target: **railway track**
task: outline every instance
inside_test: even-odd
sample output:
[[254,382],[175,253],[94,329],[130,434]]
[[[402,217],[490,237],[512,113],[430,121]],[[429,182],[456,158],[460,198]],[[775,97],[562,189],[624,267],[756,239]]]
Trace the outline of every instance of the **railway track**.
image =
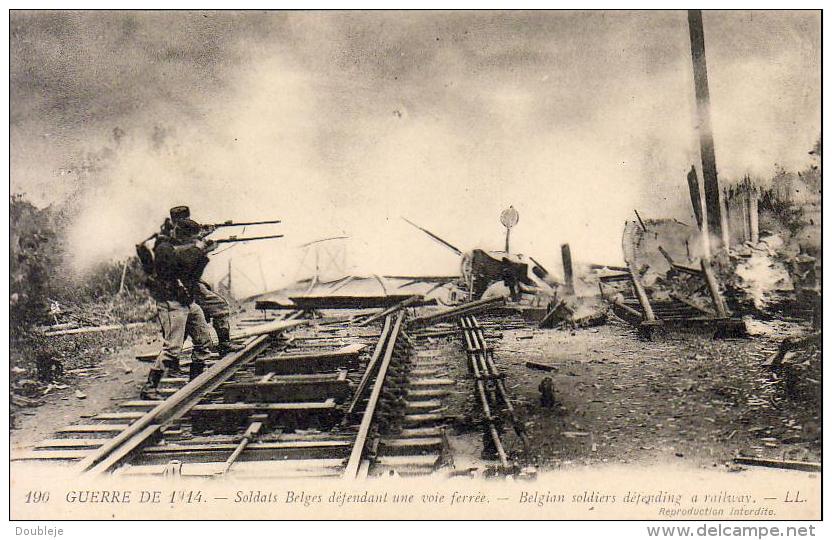
[[[235,477],[329,477],[360,478],[387,475],[428,475],[444,469],[452,473],[455,453],[448,441],[449,426],[460,419],[448,413],[454,401],[473,392],[479,397],[481,423],[487,438],[486,453],[493,452],[494,469],[509,471],[514,461],[500,440],[504,425],[512,425],[525,445],[525,438],[479,321],[464,308],[458,316],[432,315],[428,323],[412,324],[403,308],[365,319],[362,325],[354,316],[313,320],[300,318],[300,311],[272,323],[272,333],[247,338],[244,350],[216,360],[194,381],[176,377],[164,378],[161,385],[162,401],[126,400],[116,407],[58,431],[53,438],[38,443],[33,450],[11,456],[14,462],[49,462],[67,465],[82,475],[110,474],[130,476]],[[451,376],[460,358],[448,357],[446,338],[464,343],[470,377]]]

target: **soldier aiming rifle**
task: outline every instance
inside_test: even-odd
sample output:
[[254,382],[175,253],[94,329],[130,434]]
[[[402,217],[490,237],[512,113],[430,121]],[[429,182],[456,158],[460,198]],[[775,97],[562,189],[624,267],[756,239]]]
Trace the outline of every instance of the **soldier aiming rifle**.
[[[210,354],[211,339],[209,327],[202,309],[195,301],[196,285],[207,261],[207,253],[216,246],[200,239],[189,243],[175,242],[170,236],[154,235],[155,241],[152,252],[146,244],[150,239],[136,246],[138,256],[147,275],[147,285],[156,303],[163,339],[162,349],[149,373],[147,381],[141,391],[141,399],[159,400],[158,387],[164,373],[180,374],[179,357],[186,337],[191,337],[193,348],[189,375],[191,380],[200,375]],[[199,229],[188,223],[183,223],[183,228],[192,228],[194,233]]]
[[[211,338],[206,316],[210,318],[217,334],[220,354],[241,350],[244,346],[231,342],[229,318],[231,311],[227,301],[213,291],[202,279],[202,274],[209,261],[208,255],[218,244],[281,237],[282,235],[247,238],[232,238],[215,241],[206,238],[217,226],[204,226],[190,219],[189,207],[175,207],[170,210],[170,218],[166,219],[159,233],[154,234],[136,246],[137,254],[147,277],[147,285],[156,303],[164,341],[162,349],[141,392],[142,399],[160,399],[157,389],[165,370],[176,375],[180,373],[179,358],[185,338],[190,336],[193,342],[193,351],[189,376],[191,380],[200,375],[210,354]],[[151,240],[155,240],[152,251],[146,244]]]
[[[217,352],[222,356],[230,352],[235,352],[243,349],[242,345],[232,342],[230,338],[230,321],[231,309],[227,300],[218,294],[200,276],[196,284],[195,301],[203,309],[206,319],[210,320],[216,332],[218,340]],[[186,206],[177,206],[170,209],[170,218],[165,221],[159,234],[170,236],[177,243],[182,242],[186,243],[205,239],[219,228],[237,226],[280,223],[279,220],[238,223],[228,221],[218,224],[200,224],[190,219],[190,208]],[[280,237],[283,235],[271,235],[262,237],[253,237],[238,239],[234,237],[217,241],[207,240],[213,245],[229,242],[236,242]],[[182,226],[186,221],[190,222],[188,227]]]

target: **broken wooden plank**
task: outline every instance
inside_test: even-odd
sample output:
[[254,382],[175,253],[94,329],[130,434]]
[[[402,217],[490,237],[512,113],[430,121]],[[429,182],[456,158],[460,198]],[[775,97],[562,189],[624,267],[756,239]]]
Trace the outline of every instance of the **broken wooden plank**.
[[[231,338],[233,340],[247,339],[254,336],[274,333],[289,329],[296,326],[308,324],[312,321],[305,319],[285,319],[275,320],[262,324],[247,327],[243,330],[232,333]],[[180,363],[180,367],[185,367],[189,365],[190,361],[190,356],[193,350],[192,344],[183,347],[179,355]],[[153,352],[140,353],[136,355],[136,360],[143,362],[154,362],[160,353],[158,350]],[[211,353],[215,357],[219,356],[215,353]]]
[[636,325],[640,324],[642,322],[643,318],[642,314],[638,311],[627,305],[623,302],[617,299],[612,302],[613,306],[613,310],[616,315],[631,324]]
[[652,322],[656,320],[656,318],[651,305],[647,294],[641,283],[639,278],[635,271],[631,268],[630,272],[632,284],[639,302],[642,308],[643,316],[644,320],[648,322]]
[[558,367],[553,365],[540,362],[532,361],[528,361],[524,364],[529,368],[536,369],[546,371],[555,371],[559,369]]
[[437,323],[438,322],[463,316],[478,313],[505,304],[505,297],[493,297],[495,298],[483,299],[467,303],[424,316],[414,318],[411,322],[413,326],[424,326]]
[[672,268],[677,271],[701,278],[703,277],[703,273],[699,269],[693,268],[678,264],[673,263]]
[[779,460],[759,458],[749,457],[736,457],[733,462],[739,464],[775,468],[812,472],[821,472],[822,468],[821,463],[794,461]]
[[671,294],[670,296],[675,300],[682,303],[691,308],[695,310],[702,315],[714,317],[716,314],[715,312],[704,308],[699,306],[687,299],[677,294]]
[[553,328],[557,318],[562,319],[566,317],[570,317],[574,312],[566,304],[562,298],[555,305],[554,307],[549,310],[539,324],[539,328]]
[[280,301],[266,300],[259,300],[255,302],[255,309],[260,310],[293,310],[297,309],[297,306],[293,304],[278,302]]
[[129,424],[80,424],[71,426],[64,427],[57,430],[58,433],[118,433],[128,428]]
[[357,326],[362,327],[381,319],[404,308],[414,305],[423,298],[419,295],[414,295],[409,298],[395,305],[388,308],[377,314],[370,317],[359,323]]
[[727,317],[728,313],[723,300],[719,291],[719,287],[715,276],[711,267],[711,264],[709,260],[703,257],[700,261],[700,263],[711,298],[717,315],[721,317]]
[[279,332],[301,325],[310,323],[310,320],[303,320],[295,319],[293,320],[279,320],[259,325],[247,327],[243,330],[234,333],[231,337],[234,340],[242,339],[251,337]]
[[92,327],[72,328],[74,329],[57,330],[44,332],[43,335],[51,337],[54,336],[68,335],[92,333],[105,331],[118,330],[122,330],[142,326],[149,323],[147,322],[133,322],[133,323],[105,325]]
[[629,273],[620,273],[614,274],[604,276],[600,276],[599,279],[602,283],[619,282],[629,281],[631,279]]
[[299,353],[284,353],[274,356],[259,358],[255,359],[255,374],[264,375],[270,372],[280,375],[291,374],[305,374],[326,371],[332,371],[339,368],[350,367],[356,364],[359,355],[367,345],[361,344],[352,344],[336,350]]

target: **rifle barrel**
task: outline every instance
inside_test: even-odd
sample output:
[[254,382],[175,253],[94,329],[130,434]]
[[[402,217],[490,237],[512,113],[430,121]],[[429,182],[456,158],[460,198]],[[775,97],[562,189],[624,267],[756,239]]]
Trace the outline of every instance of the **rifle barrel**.
[[285,235],[279,234],[281,235],[272,235],[253,237],[249,237],[235,238],[235,237],[216,240],[214,241],[216,244],[240,242],[258,240],[278,238],[281,238]]
[[216,224],[213,224],[213,227],[217,228],[239,226],[247,226],[267,224],[277,224],[281,223],[281,220],[264,220],[266,221],[242,222],[228,222]]

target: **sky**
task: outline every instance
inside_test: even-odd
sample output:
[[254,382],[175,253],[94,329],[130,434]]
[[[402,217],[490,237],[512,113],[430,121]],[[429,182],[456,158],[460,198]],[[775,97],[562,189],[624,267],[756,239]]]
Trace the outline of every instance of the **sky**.
[[[41,206],[71,199],[78,212],[68,228],[74,270],[81,273],[97,262],[129,256],[135,243],[155,231],[172,205],[188,204],[199,221],[282,219],[283,224],[245,233],[283,233],[283,239],[240,245],[216,256],[207,273],[214,280],[234,261],[236,294],[253,294],[303,276],[315,254],[301,245],[330,235],[350,238],[328,244],[330,251],[344,252],[350,271],[361,274],[452,274],[459,270],[459,258],[401,220],[404,216],[462,248],[501,249],[505,240],[499,212],[513,204],[521,216],[511,235],[511,250],[530,255],[550,269],[560,268],[559,244],[569,242],[576,261],[620,263],[622,231],[636,208],[644,218],[672,217],[693,223],[685,175],[699,157],[687,16],[684,11],[616,12],[13,12],[11,16],[11,189]],[[708,12],[703,14],[717,165],[723,184],[748,174],[766,179],[777,163],[792,170],[805,166],[820,131],[820,16],[814,12]]]

